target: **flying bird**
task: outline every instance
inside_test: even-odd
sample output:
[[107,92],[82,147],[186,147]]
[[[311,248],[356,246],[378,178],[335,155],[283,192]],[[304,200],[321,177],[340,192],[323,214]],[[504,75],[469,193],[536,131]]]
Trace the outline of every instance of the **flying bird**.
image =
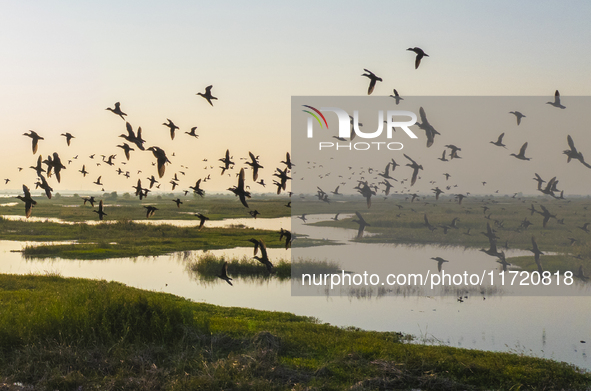
[[233,192],[236,196],[238,196],[242,204],[248,209],[248,205],[246,201],[246,198],[251,198],[251,194],[250,192],[245,190],[245,186],[244,183],[245,175],[243,167],[240,171],[239,176],[238,185],[228,189],[229,190]]
[[552,102],[546,102],[546,103],[558,108],[563,109],[567,108],[561,104],[561,102],[560,95],[558,90],[555,91],[554,101]]
[[358,223],[359,225],[358,233],[356,237],[358,239],[359,239],[363,237],[364,230],[366,226],[370,226],[364,219],[360,213],[356,211],[355,213],[358,218],[358,220],[351,220],[354,222]]
[[103,202],[103,200],[100,200],[99,204],[98,211],[97,210],[93,210],[93,212],[97,213],[99,217],[99,220],[103,221],[103,217],[107,215],[104,211]]
[[435,260],[438,262],[438,272],[440,272],[442,271],[442,267],[443,263],[448,262],[450,262],[440,257],[433,257],[430,259]]
[[411,51],[412,51],[416,53],[415,65],[415,69],[418,69],[419,66],[423,57],[426,56],[428,57],[429,55],[425,53],[422,49],[418,47],[413,47],[415,48],[409,48],[406,50]]
[[62,134],[60,135],[66,137],[67,145],[70,146],[71,139],[76,137],[73,136],[73,135],[68,132],[64,134]]
[[397,106],[400,102],[400,100],[404,100],[399,94],[396,89],[393,89],[393,91],[394,95],[390,95],[391,98],[395,99]]
[[518,111],[511,111],[510,114],[514,114],[516,117],[518,127],[519,126],[521,122],[521,119],[527,117],[520,112]]
[[199,93],[195,94],[201,96],[204,98],[209,102],[212,107],[213,105],[212,100],[217,100],[217,97],[214,97],[211,92],[212,86],[211,84],[210,86],[206,87],[205,92],[205,94],[201,93]]
[[522,146],[519,152],[519,154],[510,154],[510,156],[513,156],[521,160],[526,160],[528,161],[532,159],[530,158],[525,157],[525,152],[528,145],[528,142],[525,142]]
[[32,211],[32,207],[38,203],[36,201],[32,199],[29,189],[26,185],[23,184],[22,189],[23,187],[24,196],[20,196],[20,195],[16,197],[25,203],[25,214],[26,218],[30,218]]
[[30,137],[32,140],[32,150],[34,155],[37,152],[38,148],[38,144],[39,140],[44,140],[44,138],[38,135],[35,131],[31,130],[28,131],[31,133],[24,133],[23,135]]
[[228,263],[226,260],[223,265],[219,276],[218,274],[217,277],[221,279],[226,281],[230,286],[234,286],[233,285],[230,281],[233,279],[229,277],[228,277],[227,273]]
[[370,79],[370,83],[368,89],[368,95],[371,95],[375,87],[377,81],[378,81],[382,82],[383,80],[372,72],[367,69],[364,69],[365,73],[366,71],[367,73],[361,75],[367,77]]
[[175,134],[176,129],[179,129],[179,127],[174,124],[171,120],[167,118],[168,123],[164,123],[162,124],[170,129],[170,135],[172,140],[174,140]]
[[108,110],[119,116],[124,120],[125,120],[124,116],[128,115],[120,110],[120,102],[117,102],[113,105],[116,107],[112,108],[108,108],[105,110]]
[[505,134],[506,133],[502,133],[498,138],[496,142],[490,141],[490,143],[497,146],[506,148],[506,145],[502,143],[502,140]]
[[157,160],[157,166],[159,177],[161,179],[165,172],[165,164],[167,163],[171,163],[167,157],[165,151],[160,148],[156,146],[151,147],[146,150],[150,150],[156,158]]

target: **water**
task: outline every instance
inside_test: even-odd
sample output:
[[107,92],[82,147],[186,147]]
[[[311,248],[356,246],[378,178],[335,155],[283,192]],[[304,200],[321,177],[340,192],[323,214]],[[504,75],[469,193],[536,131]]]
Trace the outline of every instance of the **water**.
[[[139,288],[176,294],[198,302],[275,311],[284,311],[317,318],[337,326],[354,326],[369,330],[386,331],[399,331],[415,335],[425,342],[465,348],[514,352],[568,362],[591,370],[591,362],[588,357],[591,340],[590,296],[527,296],[485,295],[485,300],[479,292],[471,292],[462,304],[453,297],[431,295],[383,296],[342,293],[318,296],[292,296],[291,282],[280,282],[275,279],[254,281],[248,281],[236,278],[232,288],[223,281],[205,282],[187,268],[188,260],[203,252],[196,251],[163,256],[113,259],[92,261],[72,260],[24,260],[20,255],[9,250],[20,250],[26,243],[0,240],[0,272],[20,274],[58,272],[65,277],[77,277],[118,281]],[[404,264],[421,264],[436,271],[436,262],[429,259],[432,255],[450,259],[449,273],[472,267],[498,269],[493,259],[478,251],[454,248],[372,245],[347,242],[356,235],[356,231],[337,228],[311,227],[294,218],[291,231],[317,238],[332,240],[347,244],[293,250],[300,254],[309,254],[318,259],[326,258],[340,262],[344,269],[354,271],[390,272],[395,268],[397,273],[406,270]],[[374,259],[380,251],[388,255],[385,260],[377,263],[347,261],[345,254],[366,254],[370,245]],[[239,256],[252,256],[252,247],[210,251],[215,255]],[[289,218],[277,219],[260,219],[267,229],[289,228]],[[283,249],[268,249],[269,257],[273,260],[290,257],[290,252]],[[309,223],[333,216],[309,216]],[[588,290],[588,285],[578,284],[571,289]],[[255,219],[243,219],[251,223]]]

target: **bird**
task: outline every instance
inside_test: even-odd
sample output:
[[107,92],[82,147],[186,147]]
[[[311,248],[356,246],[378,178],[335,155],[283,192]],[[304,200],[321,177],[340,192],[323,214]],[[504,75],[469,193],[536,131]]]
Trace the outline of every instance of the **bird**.
[[71,139],[76,137],[73,136],[73,135],[68,132],[64,134],[62,134],[60,135],[66,137],[67,145],[70,146]]
[[397,106],[400,102],[400,100],[404,100],[404,98],[400,97],[399,94],[396,89],[393,89],[393,91],[394,95],[390,95],[390,97],[396,100],[396,104]]
[[428,57],[429,55],[425,53],[422,49],[418,47],[413,47],[415,48],[409,48],[406,50],[411,51],[412,51],[416,53],[415,65],[415,69],[418,69],[419,66],[423,57],[426,56]]
[[532,249],[529,250],[534,253],[534,258],[535,262],[537,265],[540,272],[540,273],[543,271],[540,271],[541,267],[540,259],[540,255],[544,255],[545,254],[541,251],[539,249],[534,236],[533,235],[531,239],[532,245]]
[[366,226],[370,226],[371,225],[367,223],[362,216],[357,210],[355,213],[359,220],[351,220],[354,222],[358,223],[359,225],[358,233],[356,237],[358,239],[362,238],[363,236],[364,230]]
[[146,207],[146,218],[148,218],[154,215],[155,211],[159,209],[153,206],[144,206],[145,209]]
[[154,176],[153,174],[152,176],[147,178],[150,182],[149,188],[152,189],[154,184],[157,183],[159,183]]
[[89,173],[85,170],[85,166],[84,164],[81,170],[78,171],[83,174],[83,178],[84,177]]
[[130,151],[134,151],[134,149],[130,147],[127,143],[123,143],[122,145],[118,145],[116,146],[123,149],[127,160],[129,161],[130,157]]
[[93,206],[94,208],[94,204],[96,201],[93,195],[89,197],[83,197],[84,204],[82,205],[86,205],[86,202],[89,202],[92,208]]
[[233,285],[230,281],[233,279],[229,277],[228,277],[227,273],[228,263],[226,260],[223,265],[220,274],[216,276],[221,279],[226,281],[230,286],[234,286]]
[[285,164],[286,164],[288,169],[290,169],[291,170],[293,166],[295,166],[296,165],[292,163],[290,158],[290,154],[288,151],[286,154],[286,160],[284,161],[279,162]]
[[124,120],[126,119],[123,117],[128,115],[120,110],[120,102],[116,102],[114,105],[114,108],[109,108],[105,109],[108,110],[119,116]]
[[195,216],[199,218],[200,219],[200,223],[198,229],[199,230],[201,230],[203,227],[205,223],[205,221],[209,220],[209,217],[206,216],[200,213],[195,213]]
[[591,224],[588,222],[586,223],[582,226],[580,227],[576,227],[578,228],[589,234],[590,232],[589,227]]
[[591,168],[591,165],[587,164],[584,160],[583,154],[577,151],[576,146],[575,148],[574,142],[571,136],[567,134],[567,142],[569,146],[570,150],[565,150],[564,149],[563,154],[567,155],[567,163],[568,163],[573,159],[579,160],[582,164],[588,168]]
[[287,250],[291,245],[292,240],[292,236],[291,232],[282,228],[281,228],[280,232],[280,236],[279,240],[282,241],[284,237],[286,242],[285,249]]
[[218,160],[225,164],[224,165],[223,167],[220,166],[222,169],[221,175],[223,175],[225,171],[229,169],[230,167],[230,165],[234,165],[235,163],[232,161],[231,160],[232,157],[230,157],[229,149],[227,149],[224,157]]
[[192,127],[190,131],[191,132],[185,132],[185,134],[187,134],[193,137],[198,138],[199,138],[199,135],[196,134],[196,131],[197,127]]
[[525,142],[522,146],[519,152],[519,154],[510,154],[510,156],[513,156],[521,160],[526,160],[528,161],[532,159],[530,158],[525,157],[525,151],[528,145],[528,142]]
[[255,211],[249,211],[250,216],[255,218],[256,220],[258,214],[259,216],[260,214],[261,213],[257,211],[259,210],[253,210]]
[[210,86],[206,87],[205,92],[205,94],[201,93],[199,93],[195,94],[201,96],[204,98],[208,101],[211,106],[213,106],[212,100],[217,100],[218,98],[213,96],[211,92],[212,86],[211,84]]
[[490,143],[497,146],[506,148],[506,145],[502,143],[502,140],[505,134],[506,133],[502,133],[498,138],[496,142],[490,141]]
[[178,209],[179,207],[180,209],[180,204],[183,204],[183,202],[178,198],[174,200],[171,200],[176,203]]
[[46,180],[41,174],[39,177],[41,181],[42,182],[37,182],[35,183],[36,187],[41,187],[45,192],[48,199],[50,199],[52,198],[52,194],[51,193],[53,190],[49,185]]
[[167,157],[165,151],[160,148],[156,146],[151,147],[146,150],[150,150],[156,158],[157,160],[157,167],[159,176],[161,179],[165,172],[165,163],[171,163]]
[[438,262],[438,272],[440,272],[442,271],[442,267],[443,263],[448,262],[450,262],[440,257],[433,257],[430,259],[435,260]]
[[518,111],[511,111],[510,114],[514,114],[516,117],[518,127],[519,126],[521,122],[521,119],[527,117],[520,112]]
[[333,217],[331,219],[335,221],[339,221],[338,217],[340,214],[341,213],[335,213],[337,214]]
[[101,182],[101,177],[103,176],[99,176],[95,182],[92,182],[95,184],[100,186],[104,186],[103,185]]
[[167,118],[168,123],[164,123],[161,125],[167,126],[170,130],[170,135],[172,140],[174,140],[175,134],[175,130],[180,128],[174,124],[171,120]]
[[[420,117],[422,122],[420,123],[417,122],[417,126],[422,129],[425,130],[427,138],[427,147],[429,147],[433,145],[434,139],[436,134],[440,136],[440,134],[429,122],[426,117],[426,114],[422,106],[419,110]],[[442,157],[445,158],[445,156]]]
[[370,83],[368,89],[368,95],[371,95],[375,87],[377,81],[378,81],[382,82],[383,80],[372,72],[367,69],[364,69],[365,73],[366,71],[367,73],[361,75],[367,77],[370,79]]
[[245,177],[244,169],[242,168],[240,171],[239,176],[238,185],[228,189],[229,190],[233,192],[236,196],[238,196],[242,204],[248,209],[248,205],[246,201],[246,198],[251,198],[251,193],[245,189],[244,181]]
[[200,179],[196,182],[195,186],[191,186],[188,188],[193,189],[193,191],[194,193],[199,195],[202,197],[205,195],[204,190],[200,188],[200,184],[202,179]]
[[258,177],[258,170],[261,168],[265,168],[259,164],[258,161],[257,157],[256,157],[250,152],[249,151],[249,156],[251,160],[250,162],[246,162],[247,165],[251,166],[253,173],[253,181],[257,182],[256,181]]
[[39,176],[40,176],[42,172],[46,172],[45,171],[42,167],[42,157],[43,156],[39,155],[36,166],[29,166],[36,171],[38,177]]
[[[260,262],[266,266],[268,272],[271,273],[273,272],[273,266],[268,257],[266,246],[263,240],[261,239],[258,240],[253,238],[253,239],[248,240],[251,241],[254,245],[255,243],[255,255],[253,258],[258,260]],[[257,257],[256,254],[258,249],[260,249],[261,253],[261,257]]]
[[424,215],[424,224],[429,230],[433,232],[433,231],[437,229],[437,227],[435,227],[429,223],[428,218],[426,212]]
[[546,102],[546,104],[549,104],[553,106],[561,109],[565,109],[566,107],[561,104],[560,94],[558,90],[556,90],[555,93],[553,102]]
[[103,220],[103,217],[107,215],[104,211],[103,202],[103,200],[100,200],[99,204],[98,211],[97,210],[93,210],[93,212],[97,213],[99,217],[99,220]]
[[[122,134],[118,137],[121,137],[132,143],[136,144],[141,151],[145,150],[144,146],[143,145],[145,141],[145,140],[142,139],[141,133],[142,131],[140,126],[138,129],[137,136],[129,122],[126,122],[126,129],[128,133],[127,135],[123,134]],[[91,154],[92,158],[95,156]]]
[[31,130],[28,131],[31,133],[24,133],[23,135],[30,137],[32,140],[32,150],[34,155],[37,152],[38,148],[38,144],[39,140],[44,140],[44,138],[38,135],[35,131]]
[[411,161],[411,164],[406,164],[406,166],[412,167],[413,171],[411,182],[412,187],[415,183],[418,175],[418,171],[423,169],[422,165],[420,165],[407,155],[403,154],[407,159]]
[[302,216],[298,216],[296,217],[300,219],[305,223],[307,221],[307,217],[306,219],[307,214],[303,213],[305,214],[300,215]]
[[32,199],[29,189],[26,185],[23,184],[22,189],[23,187],[24,196],[20,196],[20,195],[16,197],[25,203],[25,214],[26,218],[30,218],[32,211],[32,207],[38,203],[36,201]]

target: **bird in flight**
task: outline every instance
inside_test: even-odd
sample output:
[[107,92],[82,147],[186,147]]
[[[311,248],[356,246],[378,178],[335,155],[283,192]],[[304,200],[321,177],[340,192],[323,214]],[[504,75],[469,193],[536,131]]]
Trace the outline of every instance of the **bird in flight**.
[[35,131],[31,130],[28,131],[31,133],[24,133],[23,135],[30,137],[32,140],[32,150],[34,155],[37,151],[38,147],[38,141],[40,140],[44,140],[44,138],[38,135]]
[[185,132],[185,134],[187,134],[193,137],[198,138],[199,138],[199,135],[196,134],[196,131],[197,127],[192,127],[190,131],[191,132]]
[[419,66],[423,57],[426,56],[428,57],[429,55],[425,53],[422,49],[418,47],[413,47],[415,48],[409,48],[406,50],[411,51],[412,51],[416,53],[415,65],[415,69],[418,69]]
[[555,91],[554,101],[552,102],[546,102],[546,103],[558,108],[563,109],[567,108],[561,104],[561,102],[560,95],[558,90]]
[[522,146],[519,152],[519,154],[510,154],[510,156],[513,156],[521,160],[526,160],[528,161],[532,159],[530,158],[525,157],[525,152],[528,145],[528,142],[525,142]]
[[157,160],[157,166],[159,176],[161,179],[165,172],[165,163],[171,163],[167,157],[165,151],[160,148],[156,146],[151,147],[146,150],[150,150],[156,158]]
[[207,87],[206,86],[205,93],[206,94],[200,93],[195,94],[201,96],[204,98],[209,102],[212,107],[213,105],[212,100],[217,100],[217,97],[214,97],[211,93],[212,85],[211,85]]
[[412,167],[413,171],[411,182],[411,187],[415,184],[418,174],[419,170],[423,170],[423,167],[417,163],[411,158],[407,155],[403,154],[407,159],[411,161],[411,164],[406,164],[406,166]]
[[103,202],[103,200],[100,200],[99,204],[98,211],[97,210],[93,210],[93,212],[97,213],[99,217],[99,220],[103,220],[103,217],[107,215],[104,211]]
[[73,135],[68,132],[60,135],[66,137],[67,145],[70,146],[71,139],[76,137],[73,136]]
[[440,272],[442,271],[442,267],[443,263],[448,262],[450,262],[440,257],[433,257],[430,259],[435,260],[438,262],[438,272]]
[[358,239],[362,238],[363,236],[364,230],[366,226],[370,226],[363,218],[361,214],[357,211],[355,213],[359,220],[351,220],[354,222],[358,223],[359,225],[358,233],[356,237]]
[[390,97],[396,100],[396,104],[397,106],[400,102],[400,100],[404,100],[404,98],[400,97],[400,96],[396,89],[393,89],[393,91],[394,95],[390,95]]
[[108,110],[119,116],[124,120],[125,120],[124,116],[128,115],[120,110],[120,102],[117,102],[113,105],[116,107],[112,108],[108,108],[105,110]]
[[521,119],[527,117],[520,112],[518,111],[511,111],[510,114],[514,114],[516,117],[518,127],[519,126],[521,122]]
[[32,207],[37,203],[36,201],[32,199],[29,189],[26,185],[23,185],[22,189],[23,187],[24,196],[20,196],[20,195],[16,197],[25,203],[25,214],[26,218],[30,218],[32,211]]
[[204,225],[206,220],[210,220],[208,219],[210,218],[200,213],[197,213],[194,215],[200,219],[200,223],[198,229],[199,230],[201,230],[202,229]]
[[496,142],[490,141],[490,143],[497,146],[506,148],[506,145],[502,143],[502,140],[505,134],[506,133],[502,133],[498,138]]
[[370,83],[368,89],[368,95],[371,95],[375,87],[377,81],[378,81],[382,82],[383,80],[372,72],[367,69],[364,69],[365,73],[366,71],[367,73],[361,75],[367,77],[370,79]]
[[250,192],[245,190],[244,179],[245,181],[245,175],[243,167],[240,171],[238,185],[228,189],[229,190],[233,192],[236,196],[238,196],[242,204],[248,209],[248,205],[246,201],[246,198],[251,198],[251,196]]
[[174,140],[175,134],[176,129],[179,129],[179,127],[174,124],[171,120],[167,118],[168,123],[164,123],[161,125],[167,126],[170,130],[171,139]]

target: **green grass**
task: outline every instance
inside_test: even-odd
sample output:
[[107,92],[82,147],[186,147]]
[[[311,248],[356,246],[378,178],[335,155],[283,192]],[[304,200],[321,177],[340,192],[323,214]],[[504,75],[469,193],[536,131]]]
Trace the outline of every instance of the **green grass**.
[[[186,196],[181,193],[171,193],[167,195],[155,196],[151,195],[141,201],[136,197],[130,197],[118,196],[114,198],[108,194],[102,197],[94,196],[97,201],[103,198],[105,205],[106,218],[110,220],[146,220],[146,211],[142,205],[151,205],[158,208],[151,220],[190,220],[196,218],[192,215],[197,212],[204,213],[213,220],[219,220],[225,218],[251,218],[248,211],[257,209],[260,213],[259,218],[273,218],[290,216],[291,210],[283,205],[289,203],[289,197],[273,195],[256,195],[248,201],[250,209],[245,208],[234,195],[223,196],[215,195],[207,195],[203,198],[190,194]],[[87,203],[84,207],[82,197],[84,193],[77,197],[69,196],[54,197],[50,200],[45,197],[33,197],[37,202],[32,211],[32,216],[44,218],[50,217],[57,218],[67,221],[78,222],[97,219],[97,215],[92,211],[98,209],[98,204],[93,208]],[[0,215],[17,215],[24,216],[24,204],[16,199],[6,199],[5,203],[18,202],[17,206],[0,206]],[[179,197],[183,203],[179,209],[172,200]]]
[[137,390],[239,389],[244,390],[366,390],[401,389],[466,390],[587,389],[591,384],[591,375],[568,364],[514,354],[489,352],[407,343],[408,338],[398,333],[370,332],[352,328],[345,329],[318,323],[313,319],[286,313],[222,307],[193,302],[168,294],[143,291],[112,282],[60,278],[56,276],[30,276],[0,275],[0,380],[9,383],[18,382],[43,390],[76,390],[80,389]]
[[296,278],[303,273],[339,273],[341,270],[336,263],[327,261],[318,261],[306,259],[299,259],[293,263],[285,259],[272,260],[274,267],[274,274],[269,274],[265,266],[256,260],[248,257],[236,258],[231,258],[227,259],[224,255],[218,256],[209,253],[205,253],[196,257],[197,259],[188,261],[188,269],[198,274],[200,279],[207,281],[211,281],[216,280],[224,263],[228,261],[228,276],[232,278],[255,279],[263,279],[275,277],[281,280],[286,280],[293,277]]

